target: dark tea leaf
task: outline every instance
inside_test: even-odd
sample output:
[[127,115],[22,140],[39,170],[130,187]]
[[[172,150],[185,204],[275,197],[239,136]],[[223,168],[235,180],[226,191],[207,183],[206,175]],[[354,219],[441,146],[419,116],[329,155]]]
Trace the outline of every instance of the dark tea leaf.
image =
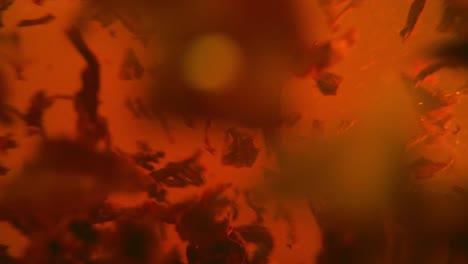
[[426,0],[413,0],[413,2],[408,13],[407,19],[406,23],[404,27],[400,32],[400,35],[403,40],[404,41],[409,38],[413,31],[415,26],[417,23],[426,3]]
[[111,139],[108,129],[107,119],[102,116],[98,113],[100,84],[100,66],[96,56],[89,48],[85,42],[81,33],[77,28],[73,27],[65,32],[67,37],[86,62],[86,66],[81,75],[82,87],[76,94],[74,100],[75,109],[78,115],[77,125],[78,135],[81,142],[91,147],[95,147],[99,142],[104,141],[106,147],[110,149]]
[[319,89],[323,95],[336,95],[337,91],[343,80],[343,77],[340,76],[329,72],[325,72],[325,73],[318,75],[320,76],[316,79],[317,85]]
[[203,176],[205,169],[199,162],[199,159],[201,155],[201,152],[198,152],[186,159],[178,162],[169,162],[164,168],[151,172],[150,175],[156,182],[163,184],[169,187],[184,187],[192,185],[195,186],[200,186],[204,184],[205,180]]
[[139,150],[138,152],[132,155],[132,158],[136,164],[143,168],[147,170],[152,171],[154,170],[154,165],[152,164],[158,164],[160,159],[164,158],[165,154],[161,151],[153,151],[151,147],[146,143],[144,142],[138,141],[137,143]]
[[45,136],[45,132],[43,122],[43,118],[46,110],[50,108],[53,104],[53,100],[47,96],[45,91],[41,90],[34,94],[30,101],[30,105],[23,117],[24,122],[27,124],[30,134],[34,134],[38,133],[42,136]]
[[223,164],[226,165],[233,166],[237,168],[248,167],[252,167],[256,160],[259,150],[255,145],[252,136],[246,133],[241,132],[235,128],[231,128],[226,131],[225,136],[226,151],[225,152],[222,159]]

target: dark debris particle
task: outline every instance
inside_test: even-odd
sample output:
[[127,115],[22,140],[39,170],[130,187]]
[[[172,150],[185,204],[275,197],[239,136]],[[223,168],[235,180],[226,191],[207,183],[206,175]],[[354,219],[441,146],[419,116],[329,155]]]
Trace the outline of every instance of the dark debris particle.
[[54,19],[55,21],[55,16],[51,14],[48,14],[41,17],[34,19],[25,19],[18,22],[17,26],[20,27],[25,27],[32,26],[43,25],[52,22]]
[[400,32],[400,36],[402,39],[404,41],[409,38],[413,31],[415,26],[417,23],[426,3],[426,0],[414,0],[408,12],[406,23],[404,27]]
[[231,128],[226,131],[225,136],[225,152],[222,158],[222,162],[224,165],[233,166],[237,168],[248,167],[252,167],[256,160],[259,152],[259,149],[255,146],[254,141],[251,135],[239,131],[235,128]]
[[343,80],[343,77],[339,76],[339,75],[328,72],[326,72],[322,74],[315,80],[319,89],[323,95],[336,95],[337,91]]
[[152,149],[147,143],[139,141],[138,143],[137,141],[138,148],[138,152],[132,155],[132,158],[136,164],[145,169],[149,171],[153,171],[154,169],[154,164],[157,164],[161,161],[159,160],[165,157],[165,153],[161,151],[153,151]]
[[447,66],[447,63],[441,62],[443,63],[437,63],[431,64],[426,67],[419,72],[416,77],[415,80],[417,82],[423,81],[425,79],[429,76],[435,73],[443,68]]
[[133,49],[128,49],[126,52],[120,71],[119,75],[121,80],[129,80],[140,79],[143,77],[144,73],[144,69],[140,62]]

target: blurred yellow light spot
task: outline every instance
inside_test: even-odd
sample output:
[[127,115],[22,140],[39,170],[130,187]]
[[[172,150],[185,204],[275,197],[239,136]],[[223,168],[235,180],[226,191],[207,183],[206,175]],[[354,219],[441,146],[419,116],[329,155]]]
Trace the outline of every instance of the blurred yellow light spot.
[[187,81],[196,88],[207,91],[215,91],[223,89],[232,81],[235,79],[241,67],[242,57],[241,50],[233,40],[226,36],[218,34],[202,36],[192,44],[185,58],[183,72]]

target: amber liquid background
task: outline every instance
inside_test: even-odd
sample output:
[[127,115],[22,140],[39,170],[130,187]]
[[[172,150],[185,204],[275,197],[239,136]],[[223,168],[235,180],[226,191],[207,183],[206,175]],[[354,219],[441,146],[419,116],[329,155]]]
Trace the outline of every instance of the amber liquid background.
[[[337,96],[322,96],[311,78],[291,79],[283,99],[287,106],[303,114],[303,118],[296,127],[284,133],[291,142],[309,133],[313,118],[337,123],[342,120],[356,120],[372,124],[367,132],[382,130],[404,133],[416,126],[415,115],[411,109],[410,100],[406,94],[400,75],[401,71],[412,72],[427,64],[421,52],[423,47],[440,36],[435,30],[440,17],[441,3],[437,1],[429,1],[412,36],[406,43],[402,43],[399,33],[404,24],[411,1],[405,0],[369,0],[346,16],[341,23],[342,29],[354,27],[358,34],[357,41],[344,61],[331,69],[345,78]],[[44,89],[50,94],[74,94],[80,87],[80,72],[84,65],[84,61],[65,38],[63,31],[76,10],[78,0],[66,1],[52,0],[39,7],[28,0],[17,0],[4,15],[5,30],[18,30],[21,40],[18,60],[24,64],[24,80],[16,80],[12,69],[5,62],[3,66],[8,73],[12,92],[11,104],[25,110],[32,94],[39,89]],[[203,145],[203,126],[193,130],[176,121],[170,123],[175,143],[170,145],[161,127],[153,122],[135,120],[124,106],[126,97],[135,97],[143,93],[140,85],[147,80],[121,81],[118,76],[125,49],[132,47],[145,67],[152,67],[144,48],[119,22],[111,26],[117,37],[113,38],[106,29],[92,22],[84,38],[96,54],[102,66],[101,93],[101,113],[108,118],[113,144],[127,151],[135,151],[135,140],[145,140],[155,148],[166,151],[167,161],[185,158]],[[305,202],[299,201],[288,205],[296,222],[297,244],[290,249],[286,246],[287,224],[267,215],[267,226],[272,229],[276,243],[272,259],[278,263],[310,263],[320,249],[320,232]],[[218,156],[203,154],[202,161],[208,169],[207,177],[209,186],[219,182],[232,182],[241,189],[252,186],[262,178],[263,168],[268,166],[269,159],[264,151],[261,134],[257,132],[256,141],[262,151],[253,168],[239,169],[222,166]],[[449,172],[427,183],[433,190],[441,190],[454,183],[462,182],[466,164],[461,158],[466,154],[467,132],[463,129],[454,140],[429,151],[431,156],[443,159],[455,153],[455,165]],[[64,135],[75,136],[75,114],[70,102],[57,102],[45,115],[46,130],[51,137]],[[12,132],[20,137],[20,147],[1,159],[14,171],[19,169],[23,161],[28,158],[37,142],[35,138],[25,137],[21,126],[0,132]],[[20,255],[27,243],[27,239],[20,235],[6,223],[0,223],[0,243],[11,245],[11,255]],[[451,70],[443,70],[427,81],[429,85],[448,87],[460,87],[464,81],[462,73]],[[41,16],[52,12],[57,18],[55,22],[45,25],[18,29],[14,27],[19,20]],[[209,133],[214,146],[223,146],[223,131],[230,125],[217,123]],[[169,200],[177,201],[201,191],[198,187],[169,191]],[[457,122],[464,128],[467,123],[465,99],[461,97],[455,113]],[[139,195],[114,198],[115,203],[136,204],[143,199]],[[255,216],[244,205],[241,218],[248,222]],[[12,176],[0,178],[0,186],[8,183]],[[174,239],[168,246],[179,243],[174,233]],[[5,47],[3,53],[8,54],[12,51]]]

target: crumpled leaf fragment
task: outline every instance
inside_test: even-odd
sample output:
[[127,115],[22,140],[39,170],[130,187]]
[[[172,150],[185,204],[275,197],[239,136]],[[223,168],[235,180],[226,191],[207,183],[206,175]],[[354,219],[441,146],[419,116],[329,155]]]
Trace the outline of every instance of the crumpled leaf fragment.
[[146,143],[138,140],[137,144],[138,148],[138,152],[132,155],[132,158],[135,162],[137,164],[141,167],[147,170],[152,171],[154,170],[154,165],[152,164],[156,164],[159,163],[159,160],[165,157],[165,153],[161,151],[153,151],[151,147]]
[[152,171],[149,175],[157,182],[167,186],[168,187],[185,187],[191,185],[196,186],[200,186],[204,184],[205,180],[203,174],[205,168],[199,163],[199,159],[201,155],[201,152],[196,152],[195,154],[188,158],[184,160],[176,162],[169,162],[165,167],[158,170]]
[[412,3],[409,11],[408,12],[407,20],[405,25],[403,29],[400,31],[400,35],[403,40],[403,41],[409,38],[409,37],[413,31],[416,24],[425,6],[426,2],[426,0],[413,0],[413,3]]
[[316,79],[317,85],[319,89],[323,95],[336,95],[337,91],[343,80],[343,77],[340,76],[329,72],[325,72],[325,73],[318,75],[320,76]]
[[92,147],[96,147],[98,143],[103,141],[106,147],[110,149],[111,139],[106,118],[99,114],[98,110],[99,104],[99,95],[101,74],[100,65],[96,56],[89,48],[78,28],[72,27],[66,31],[66,35],[74,47],[76,49],[86,62],[86,66],[81,75],[81,79],[82,85],[80,89],[76,94],[74,98],[74,103],[75,109],[78,114],[77,125],[78,135],[79,141],[88,146]]
[[222,162],[224,165],[233,166],[237,168],[248,167],[252,167],[256,160],[258,155],[259,149],[255,145],[252,136],[247,133],[242,132],[235,128],[230,128],[225,133],[225,139],[226,149],[224,155],[223,153]]

